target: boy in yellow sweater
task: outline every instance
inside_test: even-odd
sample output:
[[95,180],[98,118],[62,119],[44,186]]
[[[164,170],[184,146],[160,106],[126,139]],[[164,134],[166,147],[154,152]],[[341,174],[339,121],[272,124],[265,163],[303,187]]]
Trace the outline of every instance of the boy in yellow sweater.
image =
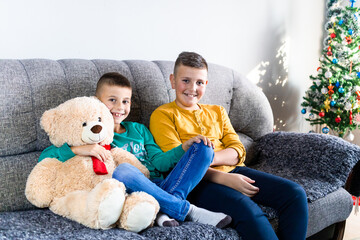
[[[205,92],[208,81],[207,75],[208,66],[205,60],[198,54],[190,52],[184,52],[179,55],[175,63],[174,73],[170,75],[171,86],[177,92],[175,101],[161,106],[154,111],[150,120],[150,129],[157,143],[164,152],[178,146],[194,136],[200,134],[211,140],[215,146],[215,155],[212,163],[201,183],[196,187],[190,195],[190,201],[197,205],[213,211],[223,212],[231,216],[233,220],[232,226],[236,229],[243,239],[280,239],[305,240],[308,218],[307,199],[304,190],[297,184],[291,181],[252,169],[244,166],[245,150],[230,122],[228,115],[223,107],[215,105],[198,104]],[[265,214],[257,204],[269,206],[277,210],[279,217],[278,237],[274,231]]]

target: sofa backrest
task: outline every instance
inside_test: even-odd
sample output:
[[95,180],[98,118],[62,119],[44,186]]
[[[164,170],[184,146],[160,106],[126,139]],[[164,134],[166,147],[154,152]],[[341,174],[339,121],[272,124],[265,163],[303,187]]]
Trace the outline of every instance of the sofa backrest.
[[[132,110],[128,120],[140,122],[148,126],[151,113],[159,106],[175,99],[175,92],[171,88],[169,76],[173,69],[174,62],[166,61],[153,61],[131,60],[126,61],[108,60],[93,60],[71,59],[58,60],[38,59],[27,59],[25,60],[0,60],[0,136],[2,140],[0,144],[0,211],[15,210],[30,208],[23,193],[27,176],[36,163],[39,155],[43,149],[50,145],[47,135],[40,127],[39,120],[44,111],[54,107],[69,99],[80,96],[90,96],[94,95],[96,84],[100,76],[107,72],[119,72],[125,76],[131,81],[133,88]],[[205,103],[223,105],[228,112],[233,125],[247,149],[248,153],[247,161],[251,159],[251,145],[254,140],[273,130],[273,116],[269,103],[262,91],[241,75],[228,68],[213,64],[209,64],[209,82],[206,93],[201,102]]]

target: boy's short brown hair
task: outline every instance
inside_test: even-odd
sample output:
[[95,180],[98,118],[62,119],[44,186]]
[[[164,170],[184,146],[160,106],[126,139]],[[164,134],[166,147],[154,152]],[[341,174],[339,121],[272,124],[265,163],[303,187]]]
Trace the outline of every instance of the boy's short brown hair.
[[181,65],[187,66],[190,67],[197,68],[201,69],[206,68],[207,71],[208,69],[208,65],[206,61],[200,54],[193,52],[181,52],[175,62],[174,71],[174,75],[176,75],[177,68]]
[[96,96],[98,96],[100,89],[105,85],[115,86],[126,87],[132,89],[130,81],[124,76],[119,73],[115,72],[108,72],[101,76],[97,83],[96,92]]

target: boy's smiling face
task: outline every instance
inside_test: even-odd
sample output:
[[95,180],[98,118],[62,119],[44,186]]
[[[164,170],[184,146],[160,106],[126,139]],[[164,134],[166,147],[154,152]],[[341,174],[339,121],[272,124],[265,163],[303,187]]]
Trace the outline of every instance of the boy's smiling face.
[[120,127],[120,123],[128,116],[130,112],[132,91],[131,88],[119,86],[114,85],[104,84],[101,88],[97,96],[99,100],[105,104],[110,111],[112,115],[114,120],[115,128]]
[[205,68],[200,69],[181,65],[177,67],[176,75],[172,74],[170,75],[170,79],[172,87],[176,92],[176,98],[175,103],[180,107],[187,110],[195,110],[199,108],[197,104],[205,93],[207,82],[208,84],[207,75],[207,69]]

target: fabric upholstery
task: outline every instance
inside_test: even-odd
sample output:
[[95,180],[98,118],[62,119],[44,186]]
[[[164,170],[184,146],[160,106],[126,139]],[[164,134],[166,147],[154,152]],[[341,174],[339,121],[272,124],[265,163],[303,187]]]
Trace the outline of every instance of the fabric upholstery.
[[[128,120],[142,123],[148,126],[151,113],[156,108],[175,99],[175,93],[170,84],[169,77],[173,70],[174,62],[169,61],[117,60],[108,60],[98,59],[92,60],[74,59],[51,60],[47,59],[27,59],[23,60],[0,60],[0,139],[0,208],[0,239],[143,239],[238,239],[237,233],[232,229],[222,230],[195,223],[183,223],[180,228],[151,228],[137,235],[118,229],[103,231],[91,230],[69,220],[53,214],[48,210],[35,209],[26,199],[24,192],[27,176],[35,165],[42,150],[51,144],[39,124],[39,120],[44,111],[57,106],[70,98],[94,95],[97,81],[102,74],[112,71],[119,72],[129,79],[133,87],[132,108]],[[273,117],[270,105],[262,91],[240,74],[228,68],[210,63],[209,68],[207,92],[201,103],[222,105],[228,113],[232,124],[237,132],[247,151],[246,165],[251,166],[256,164],[259,150],[255,145],[262,141],[272,147],[271,142],[266,142],[264,137],[273,131]],[[345,190],[333,188],[332,192],[321,197],[309,204],[310,214],[308,237],[330,224],[346,219],[351,207],[351,198]],[[271,209],[265,208],[276,230],[276,213]],[[279,167],[268,164],[266,170]],[[279,144],[278,153],[285,153]]]
[[239,237],[235,230],[230,228],[222,229],[207,225],[187,222],[181,223],[180,227],[173,228],[169,227],[155,227],[144,230],[138,234],[116,228],[105,230],[98,230],[90,229],[82,225],[70,220],[54,214],[49,210],[37,210],[0,213],[0,239],[11,239],[42,240],[82,239],[86,240],[90,239],[143,240],[169,239],[173,240],[194,239],[223,240],[237,240]]
[[309,221],[307,233],[307,237],[308,237],[335,223],[343,221],[347,219],[350,214],[352,210],[352,200],[351,196],[347,191],[341,188],[309,204]]
[[335,136],[320,134],[310,134],[286,132],[274,132],[266,135],[259,140],[255,146],[256,151],[258,155],[256,159],[260,162],[253,168],[292,180],[303,186],[307,194],[308,200],[312,202],[329,194],[344,186],[346,182],[348,175],[360,158],[360,147]]

